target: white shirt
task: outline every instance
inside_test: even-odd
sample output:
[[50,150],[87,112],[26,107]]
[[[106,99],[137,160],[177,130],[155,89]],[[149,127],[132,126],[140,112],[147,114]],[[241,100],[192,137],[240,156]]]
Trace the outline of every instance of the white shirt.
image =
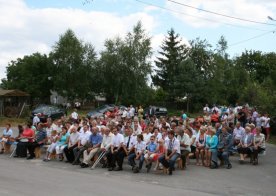
[[135,145],[136,152],[141,153],[143,153],[146,148],[146,143],[143,141],[139,142],[138,141]]
[[126,118],[128,113],[125,109],[122,114],[122,117],[125,118]]
[[124,143],[124,136],[122,134],[118,133],[117,134],[116,136],[115,134],[112,140],[112,144],[114,147],[118,147],[122,144],[120,143]]
[[53,128],[51,129],[57,131],[57,133],[60,133],[62,131],[62,127],[60,127],[54,123],[53,123],[51,127]]
[[114,135],[113,133],[109,133],[109,135],[104,134],[103,139],[101,144],[101,148],[105,148],[107,151],[109,149],[112,143],[112,142]]
[[35,117],[34,115],[33,121],[33,125],[37,125],[40,121],[39,117],[36,115]]
[[78,115],[77,112],[73,112],[71,115],[72,118],[76,120],[78,119]]
[[168,139],[170,140],[165,140],[165,143],[166,149],[174,151],[172,150],[176,150],[177,151],[175,152],[180,154],[180,143],[178,139],[174,138],[172,140]]
[[3,136],[8,136],[12,137],[13,132],[11,128],[7,131],[6,128],[3,132]]
[[234,138],[235,139],[241,139],[241,138],[245,133],[245,129],[242,127],[236,128],[238,127],[236,127],[233,132]]
[[203,108],[203,111],[208,112],[210,111],[210,108],[206,106],[206,107]]
[[264,127],[265,127],[265,125],[266,117],[263,116],[260,118],[261,122],[261,126]]
[[150,143],[150,137],[153,135],[150,133],[144,133],[143,136],[143,138],[146,143],[147,145],[149,141]]
[[177,138],[179,141],[184,143],[184,145],[189,145],[186,147],[180,146],[180,150],[186,150],[191,151],[190,145],[190,141],[191,142],[188,134],[184,133],[182,137],[179,135],[178,134]]
[[267,128],[271,127],[270,126],[269,121],[270,123],[270,118],[269,117],[265,117],[264,127]]
[[73,133],[71,133],[69,137],[69,147],[70,147],[74,145],[78,142],[79,138],[79,133],[77,132]]
[[88,141],[90,136],[92,133],[91,132],[87,130],[86,132],[85,132],[80,133],[79,131],[79,140],[82,146],[84,146],[87,142]]
[[130,136],[125,137],[124,140],[124,144],[127,148],[127,145],[129,138],[130,137],[129,146],[128,145],[128,150],[131,149],[134,145],[135,147],[135,145],[137,142],[137,140],[135,136],[132,135]]
[[129,109],[131,110],[129,112],[130,117],[133,117],[135,113],[135,108],[133,107]]

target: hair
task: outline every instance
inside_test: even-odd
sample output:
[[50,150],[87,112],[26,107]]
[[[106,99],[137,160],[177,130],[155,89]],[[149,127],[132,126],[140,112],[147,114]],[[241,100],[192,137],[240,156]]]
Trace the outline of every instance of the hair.
[[10,123],[6,123],[7,126],[11,127],[11,124]]
[[136,136],[138,137],[136,138],[140,138],[143,142],[143,136],[144,135],[140,134]]
[[19,135],[24,131],[24,129],[22,125],[18,125]]
[[167,133],[170,134],[174,136],[175,134],[176,133],[172,130]]

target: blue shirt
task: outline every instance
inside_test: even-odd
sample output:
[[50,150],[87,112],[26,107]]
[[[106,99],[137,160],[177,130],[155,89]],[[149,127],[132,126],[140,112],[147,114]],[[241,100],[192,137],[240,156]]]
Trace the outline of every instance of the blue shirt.
[[218,137],[215,135],[214,134],[211,138],[211,136],[207,136],[206,139],[206,145],[210,150],[211,151],[216,151],[217,149],[218,141]]
[[102,136],[99,134],[93,135],[95,134],[91,134],[89,138],[89,142],[94,146],[98,144],[101,144],[102,142]]
[[151,152],[155,152],[157,148],[157,144],[153,142],[152,144],[152,142],[148,144],[147,149]]

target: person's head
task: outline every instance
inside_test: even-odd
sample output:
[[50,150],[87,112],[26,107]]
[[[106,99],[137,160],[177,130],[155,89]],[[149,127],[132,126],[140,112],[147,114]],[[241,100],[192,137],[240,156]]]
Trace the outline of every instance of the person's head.
[[237,122],[236,125],[237,128],[240,128],[241,124],[240,122]]
[[139,142],[143,141],[143,135],[142,134],[138,134],[137,137],[137,141]]
[[74,125],[71,129],[71,133],[76,133],[77,131],[77,129]]
[[175,132],[172,130],[168,132],[168,135],[169,139],[173,139],[175,135]]
[[153,143],[154,143],[156,137],[153,135],[150,137],[150,142]]
[[161,138],[158,142],[159,146],[164,146],[164,140],[162,139]]
[[84,132],[88,131],[89,128],[87,124],[84,124],[83,126],[83,130]]
[[9,130],[11,126],[11,124],[9,123],[6,124],[6,129]]
[[37,130],[41,130],[43,127],[42,123],[38,123],[37,126]]
[[260,135],[261,131],[262,131],[261,127],[256,127],[256,135]]
[[31,128],[32,126],[33,125],[29,122],[25,124],[25,128],[28,129],[26,128]]
[[57,131],[56,130],[52,130],[51,132],[51,136],[56,136],[57,135]]
[[200,133],[203,134],[206,132],[207,128],[205,126],[201,126],[200,129]]
[[96,127],[92,127],[92,134],[95,135],[98,133],[98,127],[94,126]]
[[250,133],[251,131],[251,129],[248,125],[247,127],[246,125],[245,130],[246,133]]
[[209,130],[209,134],[212,136],[216,134],[216,130],[217,129],[213,128]]
[[222,127],[222,129],[221,130],[223,134],[224,132],[224,134],[228,132],[228,131],[227,127]]
[[216,130],[217,129],[222,125],[220,123],[216,123],[215,126]]
[[153,130],[154,135],[157,135],[159,133],[159,129],[156,127],[154,127]]
[[126,136],[130,136],[131,135],[130,128],[129,126],[125,126],[124,131],[124,132]]
[[114,135],[117,135],[119,132],[118,128],[115,126],[111,129]]
[[187,134],[191,137],[192,135],[192,131],[190,127],[186,127],[185,132]]
[[177,130],[178,130],[178,134],[182,137],[184,134],[184,128],[182,127],[178,127]]
[[62,127],[62,129],[61,134],[64,135],[67,133],[67,128],[66,127]]
[[105,127],[104,130],[105,135],[107,135],[107,137],[110,133],[110,129],[107,127]]

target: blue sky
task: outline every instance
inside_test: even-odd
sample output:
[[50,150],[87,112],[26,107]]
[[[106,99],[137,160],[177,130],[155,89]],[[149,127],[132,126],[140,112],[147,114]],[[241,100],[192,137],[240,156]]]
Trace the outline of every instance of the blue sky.
[[[104,42],[107,38],[111,38],[115,36],[122,36],[136,24],[140,19],[148,33],[152,38],[152,46],[154,51],[157,51],[167,31],[172,27],[182,38],[184,43],[196,38],[206,39],[215,48],[217,41],[223,34],[228,42],[229,47],[227,51],[232,57],[240,54],[247,49],[259,50],[265,52],[276,52],[276,33],[270,32],[276,30],[276,21],[271,21],[266,17],[269,16],[276,19],[276,0],[266,0],[262,1],[256,0],[174,0],[177,2],[196,7],[231,16],[267,23],[275,24],[275,25],[267,25],[257,24],[235,20],[201,11],[176,4],[166,0],[139,0],[140,2],[133,0],[25,0],[0,0],[0,73],[0,78],[5,77],[5,68],[10,61],[22,56],[31,54],[35,52],[48,53],[59,37],[66,29],[71,28],[82,40],[90,42],[96,47],[97,51],[102,50]],[[244,41],[253,37],[257,37],[249,41]],[[217,22],[211,22],[208,20],[214,20]]]

